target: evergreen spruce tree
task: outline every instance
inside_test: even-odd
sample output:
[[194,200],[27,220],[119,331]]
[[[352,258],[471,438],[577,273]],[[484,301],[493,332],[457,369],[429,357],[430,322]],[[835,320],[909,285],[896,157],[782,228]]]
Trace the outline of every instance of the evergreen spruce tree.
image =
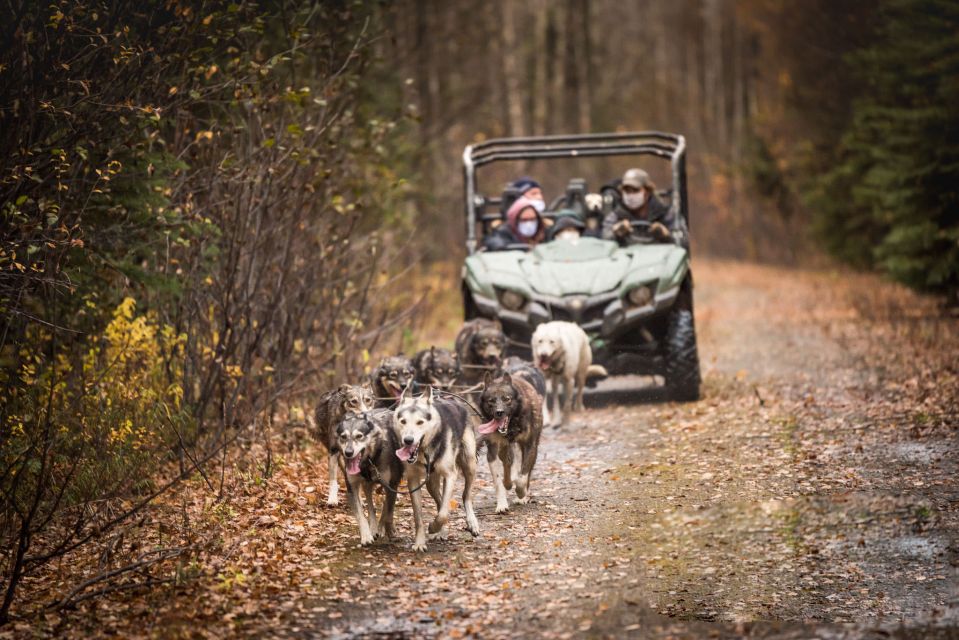
[[959,4],[946,0],[887,0],[882,7],[882,17],[876,43],[853,56],[853,63],[868,83],[869,91],[854,104],[852,124],[843,139],[842,160],[824,179],[816,204],[816,226],[827,247],[843,259],[877,267],[899,280],[916,288],[950,294],[954,302],[959,291],[959,67]]

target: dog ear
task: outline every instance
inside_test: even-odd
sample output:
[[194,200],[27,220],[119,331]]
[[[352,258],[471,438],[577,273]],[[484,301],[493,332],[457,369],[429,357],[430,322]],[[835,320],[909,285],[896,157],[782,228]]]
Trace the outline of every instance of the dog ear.
[[435,346],[431,345],[430,349],[430,353],[431,363],[434,359],[435,361]]
[[428,405],[432,405],[434,400],[433,388],[432,385],[427,385],[428,393],[427,391],[427,396],[426,400]]
[[347,393],[350,389],[350,385],[345,383],[339,386],[338,391],[343,394]]
[[492,382],[493,378],[492,371],[486,370],[484,377],[483,383],[484,387],[489,387]]
[[503,377],[504,383],[512,387],[512,381],[511,376],[509,372],[504,372]]
[[404,388],[402,392],[398,401],[398,406],[404,404],[406,401],[407,394],[411,389],[413,381],[411,379]]

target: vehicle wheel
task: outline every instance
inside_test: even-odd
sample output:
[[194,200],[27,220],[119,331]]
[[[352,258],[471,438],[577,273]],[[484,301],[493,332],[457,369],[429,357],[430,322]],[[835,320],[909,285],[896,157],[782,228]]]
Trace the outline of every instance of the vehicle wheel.
[[671,397],[679,401],[694,401],[700,399],[700,384],[701,380],[693,312],[689,309],[675,307],[669,316],[665,348],[665,383]]

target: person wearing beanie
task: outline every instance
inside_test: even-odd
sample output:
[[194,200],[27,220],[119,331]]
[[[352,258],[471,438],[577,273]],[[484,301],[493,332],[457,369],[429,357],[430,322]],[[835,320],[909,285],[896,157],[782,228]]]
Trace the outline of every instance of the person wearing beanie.
[[555,222],[547,231],[547,240],[566,239],[573,239],[578,238],[587,234],[586,224],[579,215],[574,210],[568,209],[561,209],[555,213]]
[[[603,221],[602,234],[603,239],[616,240],[623,246],[635,243],[638,236],[650,237],[660,242],[672,242],[671,230],[675,221],[672,211],[657,198],[655,192],[656,187],[645,170],[633,168],[626,171],[619,186],[621,201],[619,205],[607,214]],[[639,221],[650,222],[649,226],[633,225]]]
[[[537,200],[545,204],[545,200],[541,185],[537,181],[532,178],[527,176],[515,180],[512,185],[521,195],[533,200]],[[538,213],[542,213],[542,209],[540,209]]]
[[491,233],[484,238],[484,246],[489,251],[494,251],[508,249],[510,245],[519,245],[523,244],[533,247],[544,239],[546,230],[542,217],[536,207],[535,200],[522,195],[509,208],[506,215],[506,222],[500,225]]

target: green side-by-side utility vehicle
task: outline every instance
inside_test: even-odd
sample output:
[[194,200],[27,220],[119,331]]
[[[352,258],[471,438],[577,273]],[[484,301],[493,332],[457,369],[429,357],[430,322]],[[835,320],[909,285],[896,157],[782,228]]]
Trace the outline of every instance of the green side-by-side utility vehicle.
[[[528,357],[531,334],[540,323],[556,320],[575,322],[590,336],[594,362],[603,365],[611,375],[638,374],[662,376],[670,396],[678,400],[694,400],[699,398],[700,376],[693,311],[693,291],[688,239],[688,211],[684,136],[655,132],[494,139],[465,147],[464,162],[467,255],[461,276],[466,319],[481,317],[499,319],[510,341],[512,353]],[[487,197],[478,190],[477,171],[493,162],[605,156],[649,156],[670,162],[672,185],[656,194],[672,211],[671,240],[664,242],[640,236],[627,246],[595,237],[543,242],[531,249],[524,245],[510,245],[507,251],[485,251],[481,239],[503,220],[509,204],[520,194],[507,191]],[[596,196],[588,197],[585,179],[571,177],[567,191],[551,201],[543,215],[546,219],[575,212],[597,236],[599,222],[619,201],[615,183],[605,185]]]

